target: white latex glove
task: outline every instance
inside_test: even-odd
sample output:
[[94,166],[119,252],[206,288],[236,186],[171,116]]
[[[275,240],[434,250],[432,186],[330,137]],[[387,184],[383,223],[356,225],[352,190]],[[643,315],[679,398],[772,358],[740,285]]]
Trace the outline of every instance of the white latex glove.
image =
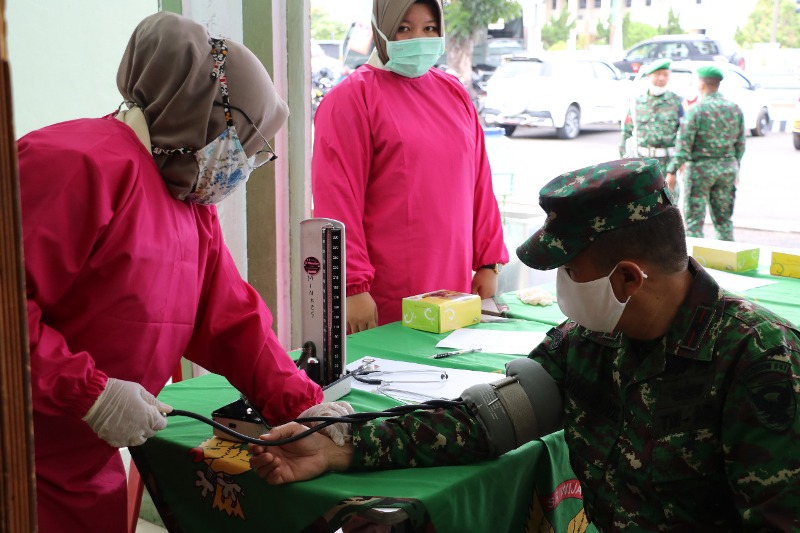
[[[300,414],[298,418],[323,416],[338,417],[355,413],[352,407],[348,402],[342,401],[323,403],[311,407]],[[346,442],[350,441],[352,437],[351,427],[350,423],[338,422],[320,430],[319,432],[329,437],[339,446],[344,446]],[[317,426],[320,422],[303,423],[309,427]]]
[[168,425],[164,413],[172,412],[172,407],[158,400],[138,383],[109,378],[105,388],[94,404],[83,418],[98,436],[114,447],[138,446]]

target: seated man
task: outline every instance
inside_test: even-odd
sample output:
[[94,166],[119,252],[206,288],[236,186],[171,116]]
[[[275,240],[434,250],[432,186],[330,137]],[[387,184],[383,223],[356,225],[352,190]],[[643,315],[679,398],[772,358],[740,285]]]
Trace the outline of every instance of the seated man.
[[[601,531],[618,529],[690,531],[791,530],[800,527],[794,501],[800,493],[800,428],[797,377],[800,372],[800,333],[795,326],[754,303],[723,290],[687,252],[682,220],[655,159],[629,159],[592,166],[561,175],[540,190],[540,204],[548,215],[544,226],[516,250],[526,265],[541,270],[557,268],[557,299],[568,320],[553,329],[530,354],[554,378],[563,399],[563,421],[572,469],[581,483],[586,515]],[[482,406],[467,401],[465,407],[422,412],[353,426],[352,442],[340,447],[320,434],[280,447],[251,446],[253,468],[272,485],[312,478],[326,471],[362,470],[471,463],[505,452],[493,431],[493,421],[481,416]],[[285,438],[305,428],[292,422],[271,431],[266,440]],[[537,416],[544,408],[527,395]]]

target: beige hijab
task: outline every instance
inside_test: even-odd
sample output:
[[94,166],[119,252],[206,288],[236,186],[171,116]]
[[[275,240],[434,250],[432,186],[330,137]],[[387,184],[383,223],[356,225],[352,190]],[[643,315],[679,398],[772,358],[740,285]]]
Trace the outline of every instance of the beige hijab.
[[[373,5],[373,14],[379,30],[390,40],[394,40],[398,28],[406,12],[417,0],[374,0]],[[387,54],[385,42],[376,29],[375,23],[373,23],[373,38],[379,58],[384,64],[388,62],[389,58]],[[441,36],[445,36],[444,29],[444,21],[441,0],[433,0],[438,9],[439,24]]]
[[[163,149],[180,148],[200,149],[220,135],[227,127],[222,106],[212,106],[213,101],[222,102],[219,80],[211,78],[213,63],[208,33],[204,26],[185,17],[161,11],[144,19],[132,33],[117,73],[117,86],[125,100],[131,101],[143,109],[152,144]],[[288,106],[278,95],[266,70],[253,53],[237,42],[225,40],[229,51],[224,67],[228,83],[230,104],[243,110],[267,139],[272,138],[288,117]],[[154,155],[154,159],[172,195],[181,201],[193,190],[199,168],[194,154],[176,155]],[[263,140],[241,112],[232,110],[234,124],[247,155],[252,155],[263,146]]]

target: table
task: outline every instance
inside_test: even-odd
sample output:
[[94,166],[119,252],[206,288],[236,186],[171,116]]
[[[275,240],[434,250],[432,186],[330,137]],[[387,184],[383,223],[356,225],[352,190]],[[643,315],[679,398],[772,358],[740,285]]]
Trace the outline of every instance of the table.
[[[800,325],[800,279],[778,276],[774,276],[769,273],[769,264],[759,264],[758,270],[734,274],[757,279],[767,279],[776,283],[740,292],[738,294],[759,304],[790,321],[795,325]],[[499,297],[500,301],[508,305],[509,309],[505,312],[505,316],[521,319],[534,321],[549,325],[557,325],[566,319],[556,303],[549,306],[534,306],[526,304],[519,300],[516,290],[504,294]],[[556,285],[554,281],[536,285],[555,296],[556,292]],[[767,253],[767,260],[771,257]],[[714,270],[708,269],[713,274]]]
[[[190,418],[170,418],[168,427],[141,447],[131,449],[133,459],[169,531],[281,532],[304,531],[336,531],[354,512],[368,517],[380,513],[379,508],[401,509],[414,531],[456,532],[471,531],[522,531],[553,527],[560,532],[569,527],[582,532],[587,526],[580,496],[580,486],[569,466],[563,432],[558,432],[494,459],[467,466],[396,470],[366,473],[328,473],[314,480],[281,486],[269,486],[249,469],[246,445],[214,438],[210,427]],[[348,364],[364,356],[502,373],[504,363],[516,356],[482,353],[431,361],[427,356],[436,352],[435,344],[447,334],[436,334],[407,329],[395,323],[347,337]],[[239,394],[224,378],[211,374],[167,386],[158,397],[178,409],[186,409],[208,416],[212,410],[237,399]],[[344,398],[358,411],[372,411],[395,405],[394,400],[355,389]],[[477,324],[474,328],[544,332],[550,327],[526,320],[499,324]]]

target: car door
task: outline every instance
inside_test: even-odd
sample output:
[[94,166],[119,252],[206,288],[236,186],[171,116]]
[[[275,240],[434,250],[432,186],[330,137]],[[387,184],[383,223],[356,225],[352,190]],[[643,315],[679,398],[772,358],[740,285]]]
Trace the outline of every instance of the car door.
[[757,119],[762,107],[766,106],[766,102],[759,101],[760,92],[754,86],[747,78],[738,72],[733,70],[725,70],[725,76],[720,85],[720,93],[727,99],[737,104],[742,110],[744,117],[745,128],[748,130],[755,128]]
[[591,61],[594,77],[594,85],[590,88],[596,95],[594,106],[594,122],[613,122],[622,120],[626,111],[628,98],[631,85],[631,80],[623,79],[619,71],[604,61]]

